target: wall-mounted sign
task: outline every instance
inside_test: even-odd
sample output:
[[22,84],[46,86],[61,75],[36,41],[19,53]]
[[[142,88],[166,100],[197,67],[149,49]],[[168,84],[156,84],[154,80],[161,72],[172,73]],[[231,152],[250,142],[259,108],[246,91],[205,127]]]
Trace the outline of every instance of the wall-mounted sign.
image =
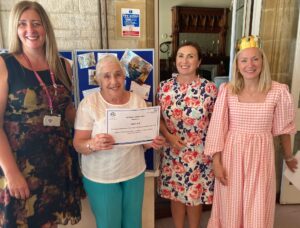
[[121,8],[121,14],[122,32],[122,37],[140,37],[140,9],[135,9]]

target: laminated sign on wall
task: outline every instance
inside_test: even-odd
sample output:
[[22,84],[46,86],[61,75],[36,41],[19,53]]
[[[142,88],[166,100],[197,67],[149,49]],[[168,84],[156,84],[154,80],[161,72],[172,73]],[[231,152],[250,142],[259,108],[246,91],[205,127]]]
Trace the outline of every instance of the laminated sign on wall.
[[140,9],[134,9],[122,8],[121,10],[121,14],[122,32],[122,37],[140,37]]

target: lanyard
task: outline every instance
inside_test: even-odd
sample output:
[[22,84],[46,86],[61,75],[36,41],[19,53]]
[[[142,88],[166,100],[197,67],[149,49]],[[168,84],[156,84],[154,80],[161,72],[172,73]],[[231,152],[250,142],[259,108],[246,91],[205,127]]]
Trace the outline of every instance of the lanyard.
[[[46,85],[45,84],[42,79],[39,75],[33,68],[31,63],[29,59],[25,53],[23,53],[23,55],[26,61],[30,67],[38,81],[41,87],[42,87],[46,94],[48,101],[48,103],[51,115],[53,114],[53,105],[52,100]],[[50,72],[51,79],[55,92],[55,96],[57,93],[57,84],[55,82],[54,73],[49,68]]]

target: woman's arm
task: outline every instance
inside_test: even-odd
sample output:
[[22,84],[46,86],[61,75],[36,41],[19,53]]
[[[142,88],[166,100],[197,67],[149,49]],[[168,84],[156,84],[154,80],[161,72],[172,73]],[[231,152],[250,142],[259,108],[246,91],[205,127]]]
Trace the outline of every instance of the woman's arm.
[[87,154],[89,154],[95,152],[94,146],[91,139],[91,135],[92,131],[88,130],[75,130],[73,145],[75,149],[78,153]]
[[73,143],[74,147],[78,153],[87,154],[85,155],[90,154],[97,151],[104,150],[108,150],[112,149],[114,142],[114,140],[112,136],[108,134],[103,133],[95,135],[95,137],[91,138],[91,135],[92,131],[90,130],[77,130],[76,128]]
[[72,68],[68,60],[64,58],[63,58],[65,63],[67,74],[67,75],[69,78],[69,79],[72,83],[73,85],[73,73]]
[[8,186],[9,191],[11,196],[18,198],[24,199],[29,197],[30,192],[26,181],[19,169],[17,165],[9,144],[6,133],[5,133],[3,128],[4,124],[4,115],[6,107],[8,95],[8,84],[7,82],[8,78],[8,74],[6,66],[2,58],[0,56],[0,145],[1,143],[0,152],[0,165],[2,169],[7,180]]
[[179,136],[176,135],[169,132],[169,130],[168,130],[164,120],[163,117],[161,117],[160,122],[160,131],[162,134],[170,144],[173,147],[177,149],[181,149],[181,148],[186,146],[185,142],[181,140]]
[[169,140],[172,136],[172,135],[168,130],[166,126],[165,122],[162,116],[161,115],[160,122],[160,131],[165,138],[170,142],[170,140]]
[[[66,107],[65,114],[65,118],[69,125],[73,127],[74,125],[75,118],[76,114],[76,111],[73,102],[69,102],[71,103]],[[73,81],[72,76],[73,75],[71,66],[66,58],[65,60],[64,58],[66,68],[67,74],[69,78],[73,85]],[[74,89],[74,87],[72,84],[72,89]],[[72,92],[73,94],[73,91]]]
[[213,159],[213,168],[215,177],[224,185],[228,185],[228,179],[226,171],[223,166],[222,164],[221,157],[221,152],[218,152],[214,154]]
[[283,134],[285,135],[280,135],[281,143],[282,141],[283,151],[283,156],[287,166],[294,173],[297,168],[297,161],[294,157],[292,153],[291,142],[291,136],[288,134]]
[[156,136],[158,137],[154,138],[152,142],[148,144],[145,144],[143,145],[145,149],[147,149],[152,148],[157,150],[162,148],[161,147],[165,144],[166,141],[164,137],[162,136]]
[[73,128],[75,120],[76,112],[73,102],[72,102],[68,105],[67,106],[65,112],[65,118],[71,128],[72,126]]

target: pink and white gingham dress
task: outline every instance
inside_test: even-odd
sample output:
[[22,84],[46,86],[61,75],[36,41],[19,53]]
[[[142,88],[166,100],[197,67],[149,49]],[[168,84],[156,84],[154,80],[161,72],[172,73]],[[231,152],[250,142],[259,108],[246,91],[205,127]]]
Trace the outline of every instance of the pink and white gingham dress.
[[209,221],[208,228],[272,228],[274,219],[275,201],[276,185],[274,155],[273,136],[284,134],[290,134],[296,131],[294,122],[295,116],[295,112],[292,98],[286,85],[276,82],[272,82],[272,86],[267,95],[265,102],[261,103],[243,103],[238,101],[238,97],[230,93],[225,84],[221,85],[220,89],[206,139],[205,153],[212,156],[215,152],[221,152],[222,162],[228,174],[228,186],[224,186],[216,179],[215,186],[212,213]]

